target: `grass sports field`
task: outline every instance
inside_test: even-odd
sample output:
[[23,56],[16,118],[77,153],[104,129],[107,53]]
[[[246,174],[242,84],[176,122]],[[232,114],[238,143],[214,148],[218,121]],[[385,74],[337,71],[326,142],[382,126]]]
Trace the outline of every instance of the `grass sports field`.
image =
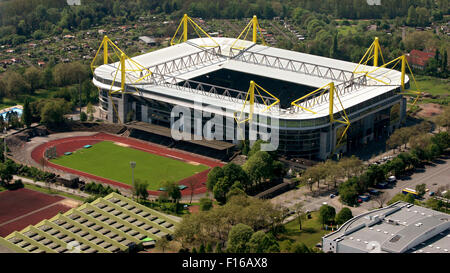
[[136,161],[136,166],[134,172],[134,178],[148,181],[149,185],[148,190],[158,190],[164,181],[178,181],[191,176],[197,173],[208,169],[207,166],[194,163],[191,164],[183,161],[162,156],[156,155],[132,148],[122,146],[110,141],[103,141],[93,145],[90,149],[80,149],[69,155],[64,155],[50,162],[70,168],[102,177],[131,185],[132,177],[130,161]]

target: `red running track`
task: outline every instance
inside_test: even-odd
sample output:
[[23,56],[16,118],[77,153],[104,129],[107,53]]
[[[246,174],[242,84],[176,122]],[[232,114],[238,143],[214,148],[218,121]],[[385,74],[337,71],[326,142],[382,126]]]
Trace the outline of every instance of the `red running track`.
[[[41,160],[44,156],[45,150],[50,147],[55,146],[57,151],[58,156],[62,155],[66,152],[72,152],[88,144],[92,145],[101,141],[113,141],[128,145],[129,147],[150,153],[180,160],[199,163],[210,167],[223,166],[224,164],[219,161],[205,158],[177,150],[169,149],[136,139],[122,137],[105,133],[98,133],[91,136],[81,136],[64,138],[48,142],[40,145],[33,150],[31,154],[32,159],[40,164]],[[194,194],[206,193],[206,182],[209,169],[179,181],[179,183],[189,187],[182,191],[182,196],[191,195],[191,184],[193,184]],[[46,161],[47,166],[66,172],[78,175],[112,185],[128,189],[132,189],[130,185],[116,181],[62,166]],[[149,195],[159,195],[161,191],[149,191]]]
[[30,225],[34,225],[45,219],[49,219],[59,212],[65,212],[71,209],[69,207],[58,203],[65,198],[54,196],[23,188],[13,191],[5,191],[0,193],[0,236],[5,237],[15,231],[19,231]]
[[71,207],[61,204],[54,204],[49,207],[39,211],[30,214],[23,218],[18,219],[7,224],[0,226],[0,236],[5,237],[13,232],[22,230],[30,225],[35,225],[45,219],[50,219],[59,213],[64,213],[70,210]]
[[64,198],[57,196],[53,196],[23,188],[18,190],[10,191],[6,191],[0,192],[0,224],[11,220],[36,210],[60,201],[64,199]]

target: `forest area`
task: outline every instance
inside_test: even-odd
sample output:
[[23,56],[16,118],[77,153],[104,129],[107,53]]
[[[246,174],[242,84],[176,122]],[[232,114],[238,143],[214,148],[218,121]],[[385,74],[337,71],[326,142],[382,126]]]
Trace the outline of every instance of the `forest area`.
[[[415,27],[425,27],[437,22],[446,23],[445,15],[449,14],[448,0],[409,0],[383,1],[380,6],[369,6],[366,0],[290,0],[286,1],[276,0],[152,0],[109,1],[91,0],[82,0],[81,6],[68,6],[65,0],[2,0],[0,4],[0,46],[5,45],[6,49],[32,42],[37,43],[47,38],[89,30],[93,28],[106,27],[114,20],[121,24],[135,24],[141,16],[159,15],[175,22],[185,13],[193,17],[208,20],[242,19],[257,15],[266,25],[270,25],[273,18],[283,18],[294,25],[307,39],[302,42],[281,38],[277,41],[276,47],[355,62],[359,61],[375,36],[379,37],[385,59],[391,60],[414,49],[423,50],[432,48],[436,50],[436,55],[426,68],[418,73],[441,78],[448,77],[448,64],[449,38],[440,36],[430,31],[415,31]],[[14,68],[0,73],[0,97],[14,101],[23,96],[33,96],[41,89],[50,89],[59,90],[53,96],[64,97],[75,105],[78,104],[77,86],[78,82],[65,81],[57,70],[62,66],[56,56],[45,52],[46,56],[40,56],[47,64],[45,68],[28,67]],[[87,95],[82,99],[84,104],[88,102],[96,103],[92,95],[95,89],[89,83],[90,76],[88,72],[82,80]],[[170,28],[162,26],[151,30],[154,34],[171,36]],[[402,37],[401,30],[404,26],[409,27],[410,31],[406,38]],[[368,32],[367,28],[372,25],[377,25],[377,32]],[[81,61],[86,68],[88,61]]]
[[69,29],[76,28],[87,28],[95,24],[101,24],[110,17],[126,16],[131,21],[137,16],[149,13],[157,14],[163,12],[170,15],[174,18],[179,18],[182,13],[189,13],[192,17],[213,18],[241,18],[256,15],[261,18],[270,19],[274,17],[292,17],[296,9],[300,8],[321,14],[328,18],[333,17],[339,19],[392,19],[406,17],[409,25],[424,25],[430,23],[430,18],[437,20],[442,19],[444,15],[449,13],[449,5],[448,0],[409,0],[383,1],[382,5],[376,6],[368,5],[366,0],[291,0],[285,1],[263,0],[227,0],[223,1],[215,0],[190,0],[186,1],[178,0],[135,0],[127,1],[119,0],[113,1],[83,0],[82,5],[75,8],[69,7],[65,0],[8,0],[0,2],[0,35],[4,40],[7,35],[15,35],[28,37],[31,35],[38,36],[42,33],[59,32],[65,28]]

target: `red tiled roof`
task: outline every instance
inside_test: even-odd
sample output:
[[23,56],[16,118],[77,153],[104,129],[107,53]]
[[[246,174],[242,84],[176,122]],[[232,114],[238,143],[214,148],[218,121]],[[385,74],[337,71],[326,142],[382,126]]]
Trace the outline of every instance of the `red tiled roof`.
[[418,50],[412,50],[407,58],[408,62],[412,65],[422,66],[425,67],[430,58],[434,58],[435,54],[435,52],[426,52]]

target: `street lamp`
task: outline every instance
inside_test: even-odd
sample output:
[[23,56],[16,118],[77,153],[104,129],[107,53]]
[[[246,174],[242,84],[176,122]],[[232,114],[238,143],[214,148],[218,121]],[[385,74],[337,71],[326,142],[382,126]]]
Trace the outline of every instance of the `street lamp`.
[[[134,190],[134,169],[136,166],[136,162],[132,161],[131,160],[130,164],[132,171],[132,186]],[[134,196],[133,191],[132,192],[132,196]]]

